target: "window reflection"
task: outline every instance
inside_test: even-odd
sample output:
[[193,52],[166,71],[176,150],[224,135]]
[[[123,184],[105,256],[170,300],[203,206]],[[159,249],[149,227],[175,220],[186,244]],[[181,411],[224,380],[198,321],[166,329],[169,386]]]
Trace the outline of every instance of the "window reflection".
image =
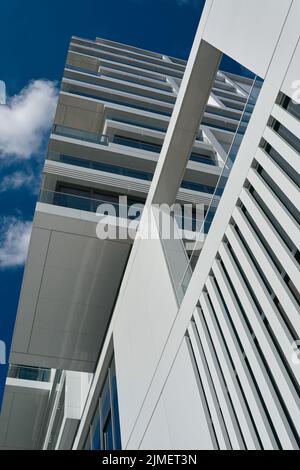
[[87,450],[121,450],[121,441],[117,388],[115,366],[114,358],[112,359],[103,385],[92,422],[85,442],[84,449]]

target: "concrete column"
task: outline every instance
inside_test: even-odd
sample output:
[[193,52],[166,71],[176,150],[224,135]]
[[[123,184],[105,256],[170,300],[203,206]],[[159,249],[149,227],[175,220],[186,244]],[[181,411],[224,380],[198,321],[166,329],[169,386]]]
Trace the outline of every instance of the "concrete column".
[[221,52],[201,39],[199,47],[193,47],[193,48],[182,83],[163,146],[150,191],[147,204],[160,204],[162,203],[173,204],[182,180],[195,138],[198,132],[203,115],[220,62],[222,56]]

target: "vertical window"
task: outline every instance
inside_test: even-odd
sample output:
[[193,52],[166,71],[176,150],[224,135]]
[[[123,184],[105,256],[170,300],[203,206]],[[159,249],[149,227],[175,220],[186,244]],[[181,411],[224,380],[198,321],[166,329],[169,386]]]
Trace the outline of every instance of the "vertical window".
[[112,359],[109,367],[106,376],[100,395],[94,417],[90,426],[88,435],[85,442],[84,449],[87,450],[121,450],[121,441],[119,415],[116,376],[114,359]]
[[121,450],[121,438],[120,431],[119,410],[118,401],[116,375],[115,364],[115,363],[113,360],[112,365],[110,370],[111,372],[111,397],[113,416],[114,429],[115,443],[115,449],[120,450]]
[[91,449],[94,450],[101,450],[100,435],[100,425],[99,412],[99,408],[97,407],[94,417],[91,427],[90,432],[91,430]]

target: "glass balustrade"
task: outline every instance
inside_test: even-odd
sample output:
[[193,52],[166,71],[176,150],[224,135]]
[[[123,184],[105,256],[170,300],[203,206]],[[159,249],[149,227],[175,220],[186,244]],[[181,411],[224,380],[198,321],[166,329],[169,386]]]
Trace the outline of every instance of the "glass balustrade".
[[[77,166],[85,168],[93,169],[98,171],[102,171],[128,177],[139,179],[146,181],[152,181],[153,173],[143,171],[100,162],[93,161],[85,159],[67,155],[52,151],[49,150],[48,159],[59,162]],[[214,187],[200,183],[192,181],[186,180],[182,180],[181,188],[209,194],[213,194],[214,190]]]
[[95,193],[93,197],[88,197],[72,194],[72,188],[70,188],[68,192],[58,191],[54,191],[43,189],[40,191],[39,198],[39,202],[67,208],[96,213],[99,214],[108,215],[135,220],[139,219],[141,210],[131,215],[130,209],[134,206],[138,208],[137,204],[142,204],[138,201],[131,201],[126,204],[120,204],[117,197],[102,195],[99,194],[99,198]]
[[[113,136],[101,135],[91,132],[81,130],[61,125],[54,125],[53,133],[57,135],[73,138],[85,141],[99,144],[107,146],[111,143],[153,152],[160,153],[161,149],[161,145],[121,136]],[[61,161],[75,165],[88,167],[101,170],[100,165],[96,162],[89,161],[61,154],[51,151],[49,151],[48,158],[54,160]],[[208,156],[193,152],[190,156],[190,160],[214,166],[218,166],[218,162],[213,158]],[[153,179],[145,175],[143,176],[141,172],[139,178],[149,180]],[[122,174],[122,170],[116,170],[114,171],[112,166],[111,172]],[[127,174],[125,176],[135,176]],[[103,172],[105,167],[103,163]],[[201,143],[198,139],[196,142]]]
[[[163,211],[156,211],[156,217],[161,237],[162,244],[178,303],[180,306],[191,278],[204,242],[206,234],[208,234],[218,207],[219,202],[225,187],[245,132],[245,126],[249,120],[249,116],[244,116],[245,113],[249,113],[249,109],[253,110],[262,85],[261,79],[255,77],[244,109],[227,155],[227,158],[217,184],[213,191],[213,195],[208,209],[199,229],[198,227],[196,239],[191,243],[189,240],[189,246],[184,243],[178,232],[178,228],[177,223],[173,222],[173,237],[164,237],[161,231],[161,227],[160,218]],[[170,214],[166,215],[171,219]],[[153,208],[154,212],[157,209]],[[190,257],[187,253],[190,252]]]
[[[158,207],[152,206],[152,209],[158,229],[162,246],[173,285],[175,294],[177,298],[178,304],[180,304],[183,298],[181,284],[183,276],[184,276],[189,265],[189,258],[188,253],[185,247],[185,242],[190,243],[193,247],[197,237],[195,232],[199,231],[199,226],[201,227],[203,221],[193,217],[186,217],[184,213],[179,214],[174,211],[167,210],[163,207]],[[194,236],[191,237],[191,232],[194,232]]]
[[50,382],[51,376],[51,369],[34,367],[14,365],[9,365],[8,377],[11,378],[25,380],[45,382]]
[[[241,116],[239,124],[233,139],[227,155],[227,158],[217,184],[209,207],[204,221],[199,234],[199,239],[203,239],[203,234],[208,231],[213,221],[218,208],[219,201],[223,193],[229,176],[234,163],[242,141],[245,130],[244,113],[248,113],[250,108],[253,110],[261,89],[263,82],[259,77],[255,77],[246,103],[244,112]],[[183,298],[192,275],[193,269],[201,251],[196,247],[192,254],[181,282],[178,297]]]
[[[122,204],[117,196],[113,196],[101,194],[98,195],[94,193],[92,197],[86,197],[75,193],[80,191],[80,189],[69,187],[71,188],[63,188],[57,191],[42,189],[39,196],[39,202],[67,208],[107,215],[111,215],[116,217],[125,218],[132,220],[139,220],[143,209],[143,201],[135,200],[127,198],[127,204]],[[199,232],[203,219],[195,216],[187,217],[183,210],[182,214],[177,214],[174,216],[179,228],[185,231]],[[207,234],[209,227],[207,220],[204,229]]]
[[93,161],[68,155],[57,153],[59,152],[49,151],[47,158],[51,160],[60,162],[85,168],[93,169],[99,171],[103,171],[109,173],[117,174],[123,176],[145,180],[147,181],[151,181],[154,174],[140,170],[113,165],[105,163]]
[[86,141],[103,145],[108,145],[109,141],[108,136],[104,135],[100,135],[96,133],[73,128],[71,127],[55,124],[53,130],[54,134],[63,136],[77,139]]

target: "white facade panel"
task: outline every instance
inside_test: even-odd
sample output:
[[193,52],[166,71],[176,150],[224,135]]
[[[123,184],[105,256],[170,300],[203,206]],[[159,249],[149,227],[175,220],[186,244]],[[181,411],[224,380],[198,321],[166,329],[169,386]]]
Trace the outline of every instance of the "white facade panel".
[[[160,240],[141,240],[137,244],[134,261],[131,265],[126,288],[119,299],[116,308],[116,320],[113,333],[118,383],[122,439],[123,445],[126,446],[136,419],[160,357],[163,351],[165,341],[177,313],[178,308],[176,299]],[[155,273],[159,265],[159,278]],[[156,226],[151,228],[156,231]]]
[[259,76],[264,78],[270,65],[274,51],[282,31],[283,25],[292,4],[292,0],[283,0],[276,3],[276,8],[274,8],[274,0],[252,0],[251,3],[246,0],[241,0],[237,2],[236,0],[214,0],[204,31],[203,38],[205,40]]
[[[201,385],[197,382],[195,371],[192,365],[189,349],[186,340],[184,340],[179,350],[172,368],[169,375],[162,394],[157,406],[159,410],[165,413],[169,437],[170,449],[190,450],[194,449],[211,450],[214,448],[214,441],[212,436],[210,427],[207,422],[207,416],[205,408],[201,399]],[[161,433],[160,422],[155,413],[145,434],[141,448],[147,443],[148,448],[153,449],[162,448],[155,446],[157,438]],[[162,442],[164,442],[164,434],[162,434]],[[162,426],[163,433],[167,430]]]

